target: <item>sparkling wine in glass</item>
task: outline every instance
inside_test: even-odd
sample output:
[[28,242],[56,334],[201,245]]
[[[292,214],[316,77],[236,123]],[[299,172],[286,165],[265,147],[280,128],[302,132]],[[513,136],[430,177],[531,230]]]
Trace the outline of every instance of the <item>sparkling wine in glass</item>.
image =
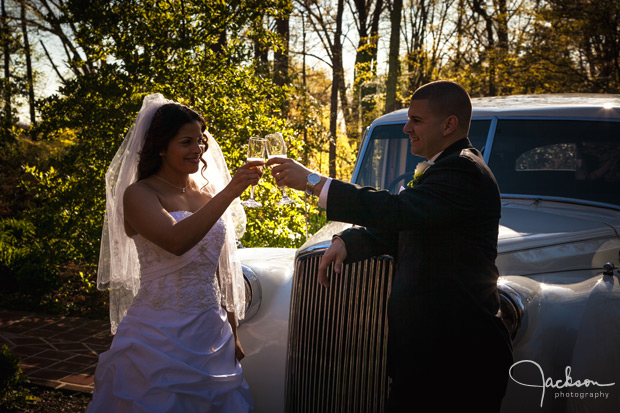
[[[247,162],[256,161],[264,161],[265,155],[265,145],[266,139],[258,137],[250,137],[248,147]],[[260,207],[263,205],[254,199],[254,185],[252,185],[250,191],[250,198],[240,203],[245,207],[254,208]]]
[[[277,133],[267,135],[265,138],[266,140],[266,146],[268,158],[279,157],[286,157],[287,152],[286,145],[281,133],[277,132]],[[282,194],[282,199],[275,205],[284,205],[296,202],[287,196],[286,190],[285,186],[281,188]]]

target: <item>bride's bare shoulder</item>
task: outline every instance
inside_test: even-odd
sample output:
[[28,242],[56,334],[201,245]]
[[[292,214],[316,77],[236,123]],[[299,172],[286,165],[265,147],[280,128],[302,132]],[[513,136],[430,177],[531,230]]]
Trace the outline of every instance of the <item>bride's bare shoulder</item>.
[[140,225],[140,221],[147,217],[147,221],[160,213],[162,209],[161,204],[156,191],[149,183],[143,180],[134,183],[128,186],[123,194],[123,198],[125,225],[125,230],[128,236],[132,236],[140,232],[134,229],[133,225]]
[[129,185],[126,189],[123,196],[124,202],[127,204],[136,201],[142,203],[147,200],[158,200],[158,195],[154,187],[150,183],[147,179],[135,182]]

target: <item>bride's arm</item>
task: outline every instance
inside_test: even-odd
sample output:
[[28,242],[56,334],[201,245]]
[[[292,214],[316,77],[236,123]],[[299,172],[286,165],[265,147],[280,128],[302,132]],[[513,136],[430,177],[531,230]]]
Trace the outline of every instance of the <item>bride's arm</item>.
[[236,316],[234,312],[227,312],[228,320],[231,326],[233,334],[235,341],[235,358],[240,361],[246,356],[240,342],[239,338],[237,334],[237,320]]
[[262,172],[255,166],[262,165],[262,162],[257,161],[248,163],[239,168],[229,184],[220,192],[193,214],[177,223],[166,211],[161,204],[157,195],[151,188],[139,182],[130,185],[124,193],[124,215],[127,222],[135,231],[162,248],[176,255],[181,255],[197,244],[208,232],[234,199],[240,196],[248,186],[257,184]]

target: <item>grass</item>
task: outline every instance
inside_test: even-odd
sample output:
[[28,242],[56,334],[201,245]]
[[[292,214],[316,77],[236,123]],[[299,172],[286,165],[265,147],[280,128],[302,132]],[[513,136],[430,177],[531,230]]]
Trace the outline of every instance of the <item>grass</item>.
[[[71,413],[80,412],[85,412],[89,402],[92,398],[92,394],[66,390],[58,390],[28,383],[22,385],[24,393],[28,395],[27,399],[17,408],[6,410],[7,412],[42,413],[71,412]],[[0,410],[2,410],[3,406],[0,406]]]

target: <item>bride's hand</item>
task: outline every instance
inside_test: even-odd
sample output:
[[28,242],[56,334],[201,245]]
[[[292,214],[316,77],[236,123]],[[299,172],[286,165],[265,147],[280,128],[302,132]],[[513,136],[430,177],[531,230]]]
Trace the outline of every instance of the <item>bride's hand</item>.
[[231,328],[234,339],[235,345],[235,357],[239,362],[245,357],[245,353],[241,345],[237,332],[237,324],[238,324],[236,316],[234,312],[227,311],[227,318]]
[[235,197],[240,196],[249,186],[258,184],[259,180],[262,176],[263,172],[259,167],[264,165],[264,161],[252,161],[245,164],[239,168],[228,185],[227,188],[233,191]]
[[235,339],[235,358],[239,361],[240,361],[245,357],[245,353],[237,336]]

